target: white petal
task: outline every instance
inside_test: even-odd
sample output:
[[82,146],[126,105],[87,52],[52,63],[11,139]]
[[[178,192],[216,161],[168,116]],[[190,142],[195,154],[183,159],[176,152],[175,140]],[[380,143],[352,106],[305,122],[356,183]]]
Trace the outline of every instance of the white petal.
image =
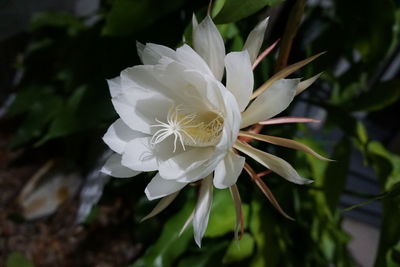
[[143,49],[139,55],[144,65],[154,65],[159,63],[159,62],[162,57],[166,57],[174,59],[176,56],[176,52],[172,49],[168,47],[161,45],[151,43],[147,43],[143,48]]
[[287,108],[292,101],[296,93],[296,89],[300,79],[282,79],[273,83],[269,88],[256,98],[242,114],[242,119],[241,128],[243,128],[253,124],[261,121],[266,120],[278,114]]
[[269,17],[259,23],[250,33],[244,45],[243,50],[247,50],[249,54],[251,62],[251,64],[253,64],[257,57],[259,53],[259,51],[262,45],[264,38],[265,31],[267,27],[269,19]]
[[201,185],[198,200],[195,209],[193,220],[194,235],[195,241],[200,248],[201,246],[201,240],[206,230],[208,223],[211,207],[213,195],[213,191],[212,176],[208,176],[207,178],[203,179]]
[[176,50],[176,55],[177,61],[188,67],[186,68],[196,70],[202,73],[203,75],[206,74],[211,76],[214,77],[214,75],[212,71],[206,61],[194,50],[189,46],[185,44],[184,45]]
[[126,94],[122,94],[117,97],[112,99],[112,102],[116,111],[123,121],[126,124],[133,130],[148,134],[152,133],[151,125],[156,124],[156,119],[163,121],[165,121],[169,108],[172,103],[169,99],[159,94],[148,92],[137,91],[135,94],[128,95]]
[[205,19],[201,23],[197,25],[193,24],[193,42],[194,48],[199,55],[205,60],[212,71],[216,79],[220,81],[222,78],[224,70],[224,65],[225,49],[223,40],[217,28],[209,16],[207,15]]
[[122,165],[134,170],[143,171],[153,171],[158,169],[157,161],[153,151],[152,146],[150,143],[151,137],[141,137],[135,139],[126,144],[125,150],[122,156]]
[[133,130],[122,121],[122,119],[117,119],[108,129],[104,136],[103,137],[103,141],[114,151],[120,154],[124,151],[125,145],[130,141],[138,137],[143,137],[146,135],[145,134]]
[[145,190],[145,193],[148,199],[151,200],[157,199],[174,193],[182,189],[187,183],[181,183],[169,180],[167,180],[163,179],[158,172],[156,175],[150,182],[147,186]]
[[235,184],[243,168],[245,162],[245,158],[234,153],[235,152],[230,152],[226,154],[226,155],[223,161],[218,164],[215,170],[214,177],[214,185],[216,188],[223,189],[227,188]]
[[232,52],[228,54],[225,58],[225,65],[227,74],[227,88],[235,97],[242,112],[245,109],[250,100],[250,97],[252,93],[254,84],[253,74],[252,67],[250,60],[249,55],[247,51],[240,52]]
[[115,97],[120,94],[122,93],[121,84],[121,79],[119,75],[118,77],[111,79],[107,80],[111,97]]
[[135,176],[139,174],[140,172],[132,170],[126,167],[121,164],[121,155],[115,153],[110,156],[110,157],[106,162],[102,169],[101,168],[101,172],[106,174],[110,176],[121,178],[127,178]]
[[269,169],[276,173],[285,179],[291,182],[298,184],[308,184],[314,182],[304,178],[300,176],[292,166],[284,160],[271,154],[264,152],[250,146],[251,145],[244,144],[238,141],[236,142],[234,147],[252,158],[257,161],[264,166]]
[[181,178],[187,178],[189,181],[193,177],[187,177],[188,173],[194,170],[204,168],[203,164],[210,158],[213,152],[213,148],[207,147],[202,148],[198,147],[199,148],[193,148],[176,155],[165,161],[159,162],[159,171],[162,178],[169,180],[175,180]]
[[139,42],[140,41],[136,41],[136,43],[137,53],[143,64],[142,56],[143,52],[143,51],[145,47],[145,45],[144,44]]

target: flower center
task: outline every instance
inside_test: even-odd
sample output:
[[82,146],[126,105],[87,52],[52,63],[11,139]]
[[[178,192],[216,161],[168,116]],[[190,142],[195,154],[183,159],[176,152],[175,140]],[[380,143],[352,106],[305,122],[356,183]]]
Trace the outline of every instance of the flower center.
[[151,125],[151,127],[156,127],[161,128],[156,131],[152,137],[151,142],[153,145],[162,142],[168,137],[172,135],[174,136],[174,148],[173,152],[175,152],[177,147],[178,140],[185,151],[185,145],[200,147],[210,146],[215,145],[219,142],[223,127],[224,119],[220,114],[210,111],[196,113],[198,112],[187,113],[179,106],[172,106],[169,110],[167,117],[167,122],[163,122],[157,119],[155,119],[158,124]]

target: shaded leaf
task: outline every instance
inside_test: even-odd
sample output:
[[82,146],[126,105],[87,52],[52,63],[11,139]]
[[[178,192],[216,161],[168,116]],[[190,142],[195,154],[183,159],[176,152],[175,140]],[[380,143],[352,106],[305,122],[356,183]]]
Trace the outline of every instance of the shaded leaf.
[[349,169],[349,165],[351,152],[351,143],[347,137],[343,137],[338,143],[335,147],[332,156],[336,161],[328,164],[326,168],[325,173],[323,180],[323,186],[325,190],[325,195],[327,203],[332,212],[336,210],[339,203],[340,197],[345,187],[347,179],[347,174]]
[[10,254],[7,256],[6,267],[34,267],[33,263],[23,254],[19,252],[14,252]]
[[[229,190],[215,190],[214,195],[210,217],[208,227],[205,234],[205,237],[216,237],[221,236],[234,231],[236,223],[236,211]],[[243,211],[243,216],[247,219],[248,211],[248,205],[243,203],[242,205]]]
[[191,227],[189,231],[185,231],[179,236],[179,232],[185,220],[190,214],[194,208],[194,203],[188,201],[185,206],[177,213],[168,220],[165,224],[158,240],[146,251],[144,255],[135,262],[131,267],[146,266],[160,266],[164,267],[173,266],[174,261],[187,250],[188,245],[193,239],[193,232]]
[[223,258],[223,263],[231,263],[243,260],[251,256],[254,250],[255,243],[253,238],[250,234],[246,233],[245,233],[242,238],[241,240],[237,241],[235,240],[231,242]]
[[363,93],[359,97],[352,99],[351,104],[349,104],[350,111],[358,111],[362,110],[367,111],[377,111],[389,106],[397,102],[400,98],[400,80],[390,80],[392,81],[383,82],[377,85],[368,91]]
[[226,0],[224,5],[221,10],[214,19],[215,23],[222,24],[232,22],[234,22],[251,15],[263,8],[267,6],[273,6],[279,4],[284,0],[245,0],[247,1],[239,0]]
[[162,17],[178,9],[185,2],[182,0],[165,1],[159,0],[118,0],[113,3],[111,11],[106,15],[106,22],[102,33],[109,36],[120,36],[132,34],[137,32],[152,24]]

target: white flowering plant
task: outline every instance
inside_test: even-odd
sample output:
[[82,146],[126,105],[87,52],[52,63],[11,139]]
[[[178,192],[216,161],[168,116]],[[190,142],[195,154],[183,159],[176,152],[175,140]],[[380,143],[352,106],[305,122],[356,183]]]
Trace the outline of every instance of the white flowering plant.
[[[168,206],[181,190],[189,184],[196,183],[200,185],[197,204],[188,222],[192,221],[196,243],[200,246],[206,229],[211,208],[214,187],[220,189],[230,189],[238,211],[237,229],[243,229],[240,198],[236,184],[243,169],[249,173],[278,210],[290,218],[281,208],[269,190],[246,161],[245,155],[252,158],[269,170],[296,184],[308,184],[313,181],[301,177],[291,165],[281,158],[253,147],[248,142],[252,139],[301,150],[323,160],[328,160],[308,147],[293,140],[256,133],[250,129],[255,124],[264,125],[299,122],[314,122],[315,120],[307,118],[283,117],[273,118],[287,108],[295,96],[312,84],[319,75],[304,81],[297,79],[283,79],[288,75],[320,55],[317,55],[283,69],[254,91],[254,83],[253,70],[272,48],[260,53],[269,18],[260,22],[250,33],[241,51],[226,53],[223,38],[208,14],[201,23],[193,15],[193,48],[185,44],[174,50],[164,46],[151,43],[145,44],[137,43],[138,54],[143,64],[123,70],[119,76],[108,81],[113,105],[120,118],[112,124],[102,139],[114,152],[101,171],[114,177],[133,177],[141,172],[158,171],[144,190],[149,200],[163,198],[146,219],[155,215]],[[225,84],[221,83],[225,76]]]

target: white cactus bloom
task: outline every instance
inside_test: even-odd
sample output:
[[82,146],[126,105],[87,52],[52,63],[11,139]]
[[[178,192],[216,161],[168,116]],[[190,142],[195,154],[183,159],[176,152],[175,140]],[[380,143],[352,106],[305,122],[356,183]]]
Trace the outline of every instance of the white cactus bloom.
[[[115,177],[131,177],[146,171],[159,171],[147,186],[145,192],[149,200],[166,197],[169,204],[179,191],[188,184],[202,180],[199,199],[193,218],[193,223],[196,241],[199,246],[207,225],[211,204],[213,186],[220,189],[227,188],[235,184],[244,166],[245,158],[239,155],[234,148],[254,158],[265,166],[288,180],[301,184],[310,181],[301,178],[293,168],[282,159],[240,143],[237,139],[240,129],[274,116],[286,109],[294,97],[299,79],[279,80],[275,83],[249,105],[254,86],[252,65],[256,59],[263,40],[268,18],[261,22],[250,34],[242,51],[225,54],[223,39],[209,16],[199,24],[193,19],[193,50],[189,45],[184,45],[175,50],[159,45],[149,43],[145,45],[138,43],[138,52],[143,64],[123,70],[119,77],[108,81],[114,107],[120,118],[112,124],[104,136],[103,141],[115,152],[102,168],[103,172]],[[226,85],[220,83],[226,69]]]

